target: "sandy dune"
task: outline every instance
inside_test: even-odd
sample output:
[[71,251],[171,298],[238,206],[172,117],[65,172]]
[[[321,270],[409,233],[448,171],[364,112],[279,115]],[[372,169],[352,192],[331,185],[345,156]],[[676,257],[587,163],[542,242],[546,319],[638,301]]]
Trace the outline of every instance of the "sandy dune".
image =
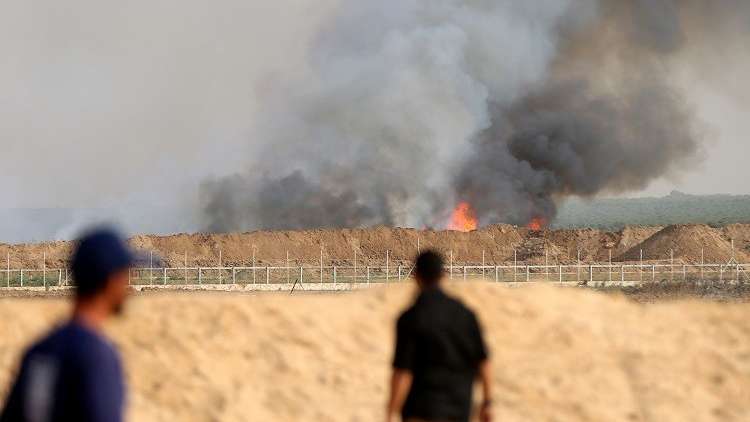
[[[248,233],[214,234],[180,234],[168,236],[141,235],[130,239],[130,244],[147,255],[139,266],[149,265],[148,252],[152,251],[166,267],[201,266],[218,266],[220,252],[223,266],[251,266],[254,251],[257,265],[284,265],[287,251],[291,265],[317,266],[322,253],[326,265],[352,265],[355,255],[359,265],[384,264],[387,251],[392,265],[408,264],[419,249],[432,248],[439,250],[448,258],[452,253],[456,263],[481,263],[494,264],[509,264],[513,262],[567,264],[577,262],[579,248],[582,262],[606,262],[610,253],[615,260],[639,261],[641,249],[645,260],[665,260],[671,257],[671,250],[677,262],[700,263],[702,249],[706,262],[725,263],[734,255],[739,262],[750,261],[750,224],[736,224],[718,228],[702,225],[681,225],[665,227],[629,226],[614,232],[592,229],[568,229],[533,231],[526,228],[504,225],[492,225],[470,232],[443,231],[380,227],[365,229],[327,229],[292,231],[259,231]],[[10,245],[0,243],[0,263],[9,258],[11,268],[42,269],[46,261],[47,268],[65,268],[73,243],[62,242]]]
[[[347,294],[286,296],[279,294],[244,295],[164,293],[134,297],[126,318],[108,327],[124,355],[130,384],[129,421],[380,421],[385,397],[393,319],[410,298],[411,288],[402,286]],[[575,289],[549,288],[510,289],[496,285],[470,284],[450,288],[479,311],[494,356],[497,412],[501,421],[750,421],[750,309],[748,305],[680,302],[642,306],[620,298]],[[9,378],[22,347],[67,311],[63,299],[1,299],[0,308],[0,395],[5,395]]]

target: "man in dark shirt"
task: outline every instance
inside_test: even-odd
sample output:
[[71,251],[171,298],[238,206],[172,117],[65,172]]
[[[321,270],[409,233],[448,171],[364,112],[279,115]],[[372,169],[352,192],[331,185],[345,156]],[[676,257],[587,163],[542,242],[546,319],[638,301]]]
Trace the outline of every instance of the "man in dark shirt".
[[387,422],[394,421],[399,412],[404,421],[466,422],[470,419],[473,384],[478,376],[482,381],[484,398],[480,411],[480,419],[484,422],[491,422],[491,383],[489,363],[486,348],[478,322],[473,312],[458,301],[446,295],[440,285],[444,274],[443,261],[440,255],[433,251],[426,251],[416,258],[414,273],[420,292],[414,304],[399,317],[397,324],[396,343],[391,384],[391,393],[387,408]]
[[133,256],[121,238],[112,230],[98,229],[81,238],[71,261],[71,268],[76,285],[75,303],[72,318],[29,349],[23,357],[18,375],[0,417],[0,422],[118,422],[122,420],[124,404],[124,385],[120,360],[117,352],[101,333],[101,325],[111,315],[120,313],[128,291],[128,272],[133,260]]

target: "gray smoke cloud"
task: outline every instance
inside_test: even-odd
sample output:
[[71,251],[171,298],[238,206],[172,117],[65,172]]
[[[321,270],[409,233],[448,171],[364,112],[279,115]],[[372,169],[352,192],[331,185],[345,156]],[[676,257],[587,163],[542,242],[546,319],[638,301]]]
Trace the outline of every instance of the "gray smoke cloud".
[[675,63],[706,67],[704,52],[723,40],[734,41],[745,33],[750,6],[738,0],[703,2],[696,0],[551,0],[528,2],[485,0],[353,0],[344,2],[316,39],[309,53],[310,72],[298,77],[278,77],[266,102],[253,159],[246,172],[205,182],[202,189],[207,228],[215,232],[259,228],[346,227],[382,224],[417,227],[442,226],[458,201],[470,201],[482,224],[505,222],[524,224],[534,217],[554,218],[558,200],[569,195],[588,197],[602,193],[625,192],[644,188],[653,180],[678,171],[701,156],[701,131],[688,104],[670,80]]

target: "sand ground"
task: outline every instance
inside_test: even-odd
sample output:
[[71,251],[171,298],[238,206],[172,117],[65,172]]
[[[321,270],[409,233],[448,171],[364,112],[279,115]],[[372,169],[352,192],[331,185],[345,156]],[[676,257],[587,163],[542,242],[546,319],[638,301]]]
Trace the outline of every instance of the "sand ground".
[[[413,288],[404,285],[342,294],[289,294],[164,293],[134,296],[124,317],[106,328],[122,352],[129,382],[128,421],[377,421],[383,418],[394,319],[412,298]],[[495,284],[450,285],[449,290],[476,309],[485,328],[494,361],[495,399],[498,421],[750,421],[750,308],[745,304],[681,300],[652,304],[638,304],[622,296],[577,289],[538,287],[509,289]],[[67,313],[65,297],[44,298],[2,298],[0,306],[0,397],[6,395],[7,385],[23,347]]]

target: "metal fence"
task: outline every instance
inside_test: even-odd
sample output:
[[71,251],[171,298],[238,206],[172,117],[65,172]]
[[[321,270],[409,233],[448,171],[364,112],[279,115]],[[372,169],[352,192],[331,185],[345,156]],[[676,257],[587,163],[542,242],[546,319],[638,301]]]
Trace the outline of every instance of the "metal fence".
[[[576,283],[594,285],[628,285],[652,282],[704,281],[743,282],[749,281],[750,264],[729,263],[715,264],[606,263],[601,264],[547,265],[450,265],[446,270],[446,278],[456,281],[465,281],[483,279],[500,283],[525,282]],[[411,278],[412,267],[403,265],[349,266],[302,266],[211,267],[151,268],[133,268],[128,275],[132,286],[177,286],[232,285],[251,286],[295,284],[354,284],[361,285],[400,282]],[[0,269],[0,288],[20,288],[68,286],[73,283],[66,269]]]

